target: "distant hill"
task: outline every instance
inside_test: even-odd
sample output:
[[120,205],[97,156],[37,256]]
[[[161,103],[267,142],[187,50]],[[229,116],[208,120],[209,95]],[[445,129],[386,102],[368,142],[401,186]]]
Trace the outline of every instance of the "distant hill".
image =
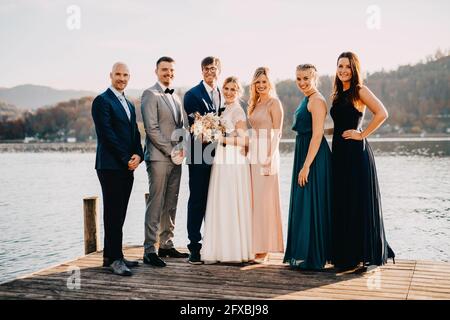
[[[60,90],[45,86],[27,84],[25,85],[21,85],[11,88],[0,88],[0,100],[7,104],[14,105],[23,110],[29,109],[34,110],[42,107],[55,105],[60,102],[67,101],[74,99],[79,99],[83,97],[95,97],[98,93],[93,91],[73,90]],[[130,89],[125,91],[126,95],[132,98],[139,99],[141,96],[144,89]]]
[[54,105],[62,101],[67,101],[71,99],[78,99],[87,96],[95,96],[95,93],[90,91],[68,90],[60,90],[45,86],[27,84],[25,85],[21,85],[11,88],[0,88],[0,100],[16,106],[20,109],[36,109],[45,106]]

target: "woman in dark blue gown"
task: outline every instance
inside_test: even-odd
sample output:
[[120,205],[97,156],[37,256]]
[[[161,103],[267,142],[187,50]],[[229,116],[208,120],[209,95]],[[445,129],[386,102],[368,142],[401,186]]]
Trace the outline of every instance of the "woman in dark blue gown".
[[292,129],[297,132],[294,160],[289,214],[287,244],[283,262],[288,262],[292,268],[320,270],[330,261],[331,245],[331,199],[332,195],[331,172],[331,153],[328,145],[324,137],[324,123],[327,111],[326,101],[316,88],[317,70],[312,64],[297,66],[296,81],[298,87],[305,97],[294,114],[294,121]]
[[[334,128],[332,146],[333,182],[333,224],[332,249],[333,253],[332,262],[338,269],[364,268],[368,265],[382,265],[386,263],[388,258],[394,258],[394,253],[387,242],[384,229],[381,204],[381,199],[373,151],[365,138],[371,134],[387,119],[388,115],[384,106],[377,98],[362,82],[358,57],[353,52],[344,52],[338,58],[332,105],[330,112],[334,122]],[[373,117],[365,130],[361,129],[365,106],[373,113]]]

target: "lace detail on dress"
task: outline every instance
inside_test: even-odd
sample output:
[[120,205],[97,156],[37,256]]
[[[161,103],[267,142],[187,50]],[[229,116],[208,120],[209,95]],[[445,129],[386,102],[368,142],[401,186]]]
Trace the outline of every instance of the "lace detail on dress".
[[239,103],[235,103],[235,104],[227,106],[223,114],[222,115],[222,122],[226,128],[226,132],[229,133],[233,132],[235,129],[236,123],[240,121],[247,121],[246,116],[244,111],[240,105]]

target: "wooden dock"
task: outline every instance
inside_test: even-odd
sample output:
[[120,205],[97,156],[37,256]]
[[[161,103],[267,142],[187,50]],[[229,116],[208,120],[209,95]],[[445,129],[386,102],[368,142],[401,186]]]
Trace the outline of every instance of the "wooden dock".
[[[271,254],[267,262],[259,264],[249,264],[243,265],[221,264],[193,266],[187,263],[185,259],[166,258],[167,268],[156,268],[142,264],[133,270],[135,274],[131,277],[122,277],[114,275],[102,267],[102,252],[94,252],[81,258],[54,266],[0,285],[0,300],[9,299],[144,299],[184,300],[221,299],[279,299],[283,300],[302,299],[324,299],[328,300],[341,299],[393,299],[397,300],[424,299],[450,299],[450,263],[441,262],[400,260],[363,274],[338,274],[332,267],[323,272],[295,271],[282,263],[282,254]],[[140,245],[125,248],[125,257],[132,259],[138,259],[142,262],[143,249]]]

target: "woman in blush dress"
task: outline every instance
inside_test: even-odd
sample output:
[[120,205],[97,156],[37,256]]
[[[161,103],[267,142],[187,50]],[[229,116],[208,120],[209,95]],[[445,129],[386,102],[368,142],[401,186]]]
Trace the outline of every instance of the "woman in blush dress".
[[[217,146],[211,173],[208,194],[203,241],[202,256],[205,263],[227,262],[238,263],[250,261],[254,259],[252,247],[252,210],[250,166],[248,160],[242,152],[241,147],[219,143]],[[247,133],[247,121],[245,113],[239,103],[239,96],[242,91],[240,83],[236,77],[228,77],[223,84],[223,93],[225,100],[225,109],[221,116],[221,123],[225,126],[227,137],[245,137]]]
[[284,252],[282,231],[279,174],[279,148],[283,119],[283,110],[281,102],[276,96],[275,87],[271,82],[269,76],[269,69],[265,67],[256,68],[250,87],[250,95],[248,107],[248,118],[252,128],[249,146],[249,155],[251,171],[253,196],[253,249],[256,255],[256,259],[266,259],[269,252]]

